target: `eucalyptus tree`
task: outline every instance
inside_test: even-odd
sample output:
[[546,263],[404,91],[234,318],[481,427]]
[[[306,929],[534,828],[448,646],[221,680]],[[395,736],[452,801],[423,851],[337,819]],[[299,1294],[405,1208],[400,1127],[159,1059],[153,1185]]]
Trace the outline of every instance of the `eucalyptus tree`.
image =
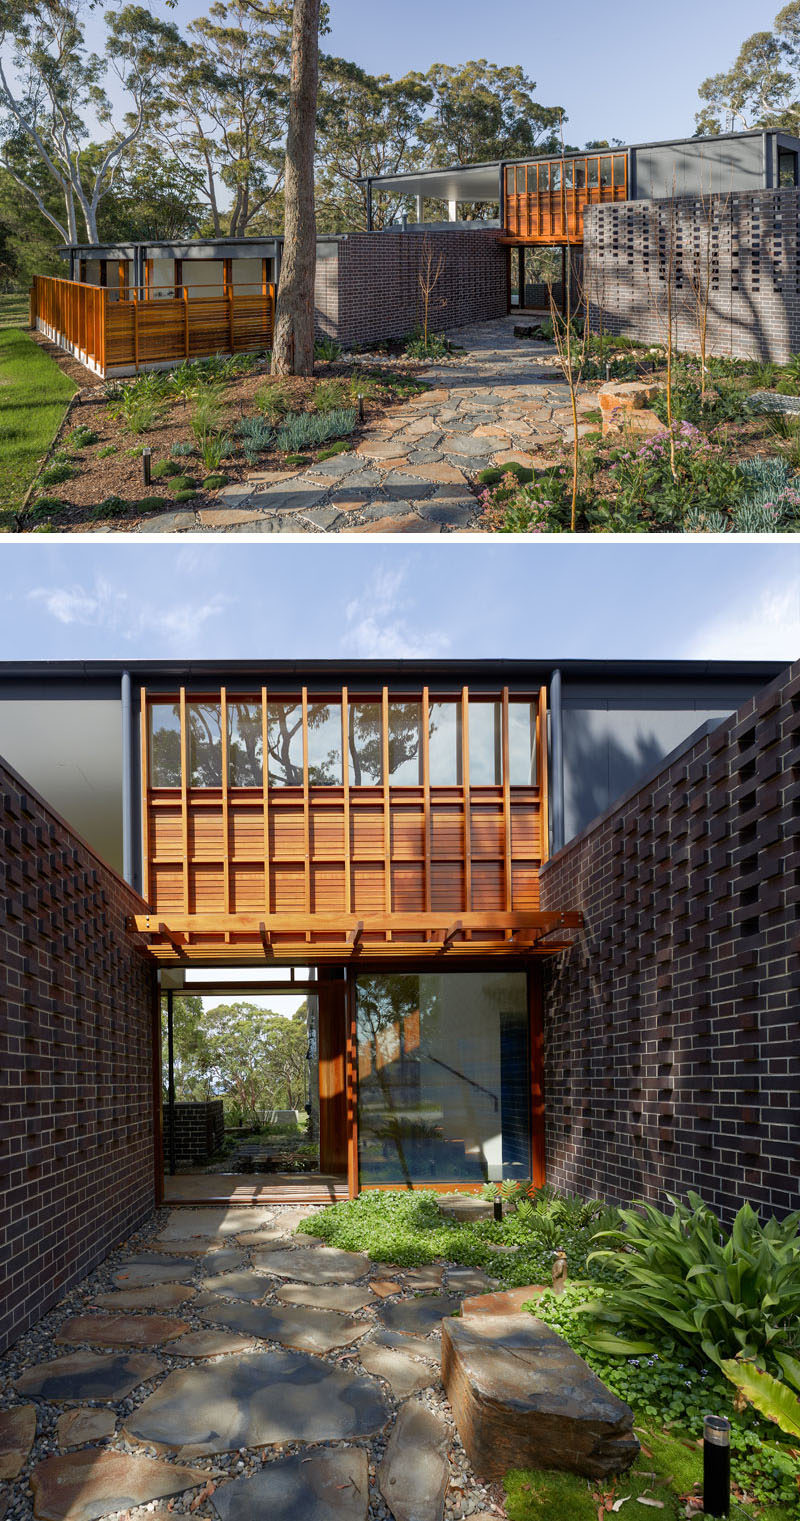
[[745,39],[732,66],[706,79],[697,90],[703,105],[696,117],[697,130],[702,133],[718,133],[726,127],[753,127],[781,129],[794,134],[800,129],[800,0],[793,0],[776,14],[772,29],[757,32]]
[[[317,188],[319,221],[326,231],[365,230],[369,222],[365,180],[419,167],[425,153],[419,140],[420,126],[434,95],[431,87],[416,73],[394,80],[388,75],[373,76],[354,63],[338,57],[322,57],[318,123]],[[376,196],[373,205],[373,225],[379,229],[390,223],[405,204],[404,197]]]
[[321,0],[294,0],[292,19],[292,44],[285,168],[285,243],[277,297],[271,371],[275,374],[312,374],[314,363],[314,294],[316,265],[315,170],[316,119],[319,73],[319,36],[321,20]]
[[479,58],[458,66],[435,64],[422,78],[431,91],[431,107],[420,127],[419,136],[430,163],[435,167],[526,156],[559,151],[562,123],[566,120],[561,106],[543,106],[534,99],[536,85],[519,65],[499,66]]
[[[160,92],[164,58],[179,41],[175,24],[162,21],[144,7],[133,3],[107,13],[105,46],[102,56],[88,51],[84,29],[85,5],[79,0],[0,0],[0,163],[64,242],[98,243],[98,214],[103,200],[112,190],[123,158],[144,131],[146,118]],[[25,172],[27,156],[59,191],[58,211],[42,187],[40,173]],[[109,90],[123,97],[126,106],[118,120],[111,102]],[[100,152],[91,152],[97,127],[104,136]]]

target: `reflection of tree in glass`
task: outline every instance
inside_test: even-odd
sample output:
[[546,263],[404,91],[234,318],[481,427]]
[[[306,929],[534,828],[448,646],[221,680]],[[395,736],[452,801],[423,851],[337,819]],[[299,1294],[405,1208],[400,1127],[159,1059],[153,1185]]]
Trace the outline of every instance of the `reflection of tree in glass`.
[[[307,1032],[307,1010],[304,1004],[289,1018],[241,1000],[203,1013],[201,998],[174,998],[174,1040],[176,1100],[205,1100],[218,1095],[247,1123],[259,1126],[272,1108],[300,1109],[305,1101]],[[163,1069],[166,1082],[166,1021],[163,1028]]]
[[[382,710],[379,704],[353,703],[349,709],[349,731],[350,777],[353,785],[379,785],[383,782],[382,759]],[[398,775],[403,766],[420,757],[420,726],[421,705],[417,703],[389,703],[388,746],[390,779]]]
[[[342,779],[341,708],[329,705],[311,704],[308,711],[309,751],[309,784],[313,786],[341,785]],[[314,752],[316,748],[313,743],[313,736],[322,736],[324,742],[325,729],[329,727],[336,736],[331,748],[321,755]]]
[[[153,786],[179,787],[181,783],[180,707],[176,704],[167,708],[165,704],[152,709],[151,716],[151,738],[150,761]],[[174,727],[166,727],[164,716],[168,712],[174,722]]]
[[221,710],[219,704],[200,704],[192,703],[187,709],[189,725],[189,752],[191,786],[221,787]]
[[228,750],[229,782],[235,786],[262,786],[262,750],[263,746],[261,705],[256,703],[234,703],[228,707]]
[[303,786],[303,774],[302,738],[297,744],[297,737],[302,731],[302,706],[296,703],[269,703],[268,708],[267,738],[269,757],[269,782],[290,786]]
[[[386,1057],[396,1051],[395,1075],[402,1063],[406,1037],[406,1021],[420,1014],[420,979],[415,973],[359,977],[357,997],[357,1045],[369,1048],[374,1078],[381,1091],[383,1105],[378,1124],[372,1126],[376,1138],[389,1141],[396,1149],[400,1171],[407,1186],[412,1187],[412,1173],[406,1153],[406,1143],[423,1137],[441,1139],[441,1128],[425,1125],[407,1113],[410,1104],[404,1102],[400,1111],[395,1102],[402,1077],[394,1076]],[[438,1017],[438,995],[432,988],[425,1003],[425,1023],[435,1023]],[[422,1033],[420,1020],[418,1058],[422,1055]]]

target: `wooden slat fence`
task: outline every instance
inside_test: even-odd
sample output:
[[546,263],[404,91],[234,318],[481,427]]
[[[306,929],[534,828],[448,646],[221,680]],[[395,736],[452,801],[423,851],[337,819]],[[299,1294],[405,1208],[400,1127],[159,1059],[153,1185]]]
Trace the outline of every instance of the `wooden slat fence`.
[[230,354],[270,347],[274,326],[275,286],[233,288],[227,293],[196,297],[173,295],[142,300],[133,289],[126,299],[104,288],[60,278],[35,276],[31,293],[31,324],[99,373],[106,375],[223,353]]

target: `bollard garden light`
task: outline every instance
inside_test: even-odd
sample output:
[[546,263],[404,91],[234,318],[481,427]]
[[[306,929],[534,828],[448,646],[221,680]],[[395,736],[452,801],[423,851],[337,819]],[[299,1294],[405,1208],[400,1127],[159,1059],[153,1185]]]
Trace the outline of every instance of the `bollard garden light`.
[[149,486],[151,482],[151,448],[147,446],[142,449],[142,478],[144,486]]
[[493,1213],[495,1221],[502,1223],[503,1217],[503,1205],[502,1198],[498,1196],[493,1199]]
[[357,398],[358,404],[358,420],[363,423],[365,417],[364,400],[364,395],[359,393]]
[[703,1506],[706,1514],[713,1517],[727,1517],[730,1512],[730,1423],[726,1418],[710,1415],[704,1418],[703,1447]]

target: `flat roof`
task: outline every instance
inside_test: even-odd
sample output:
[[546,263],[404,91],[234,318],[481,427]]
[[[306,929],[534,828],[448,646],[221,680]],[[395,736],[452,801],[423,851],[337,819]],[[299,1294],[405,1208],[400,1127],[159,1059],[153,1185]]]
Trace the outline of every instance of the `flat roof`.
[[[273,253],[285,242],[284,235],[276,234],[268,236],[160,239],[102,244],[73,243],[61,246],[58,251],[62,257],[70,253],[90,254],[96,258],[131,258],[136,251],[155,253],[165,251],[170,256],[187,259],[198,256],[199,252],[207,254],[213,250],[219,250],[220,257],[234,255],[241,251],[244,256],[259,256],[259,251],[268,250]],[[316,243],[331,243],[344,241],[346,235],[319,234]]]
[[363,185],[370,184],[375,189],[429,197],[442,200],[499,201],[499,179],[501,168],[536,161],[557,161],[584,158],[587,154],[605,156],[614,153],[629,153],[643,150],[713,143],[765,136],[771,131],[782,142],[794,144],[800,150],[800,140],[778,130],[754,128],[745,131],[626,144],[613,145],[604,149],[584,149],[563,153],[532,154],[526,157],[482,162],[365,178],[358,182]]
[[0,661],[0,682],[33,680],[102,681],[127,673],[139,680],[149,677],[187,679],[211,677],[222,679],[229,675],[260,677],[266,673],[305,680],[318,676],[328,679],[355,675],[373,678],[380,674],[397,677],[462,677],[468,673],[490,677],[499,673],[522,680],[531,674],[559,670],[565,678],[614,680],[650,677],[656,680],[763,677],[765,682],[785,669],[790,662],[777,660],[737,661],[707,660],[609,660],[540,658],[390,659],[386,660],[346,659],[273,660],[269,659],[185,660]]

